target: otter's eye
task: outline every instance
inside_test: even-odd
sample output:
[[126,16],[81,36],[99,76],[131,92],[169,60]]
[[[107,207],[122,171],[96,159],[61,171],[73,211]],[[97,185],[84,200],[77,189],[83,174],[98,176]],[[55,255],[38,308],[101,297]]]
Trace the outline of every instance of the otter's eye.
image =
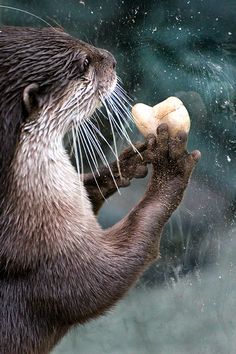
[[87,70],[90,64],[90,62],[89,58],[85,58],[84,63],[83,61],[83,66],[85,72]]

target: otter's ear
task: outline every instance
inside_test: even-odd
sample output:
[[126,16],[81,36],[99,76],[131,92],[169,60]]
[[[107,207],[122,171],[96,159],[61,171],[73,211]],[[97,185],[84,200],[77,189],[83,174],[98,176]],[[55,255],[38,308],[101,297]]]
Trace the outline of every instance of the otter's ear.
[[39,92],[39,85],[35,83],[32,83],[25,88],[23,92],[23,101],[25,109],[27,113],[27,115],[29,115],[34,111],[41,107],[41,100],[42,102]]

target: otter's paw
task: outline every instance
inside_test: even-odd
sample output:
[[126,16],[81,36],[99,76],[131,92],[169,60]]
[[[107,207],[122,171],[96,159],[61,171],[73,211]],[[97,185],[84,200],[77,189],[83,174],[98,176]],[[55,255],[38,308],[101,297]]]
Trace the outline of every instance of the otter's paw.
[[147,146],[147,142],[137,142],[134,146],[130,146],[123,151],[119,157],[119,165],[115,160],[110,166],[113,173],[117,181],[118,187],[124,187],[128,186],[133,178],[142,178],[146,176],[148,172],[147,163],[142,157],[142,153],[146,150]]
[[193,169],[201,156],[200,152],[196,150],[189,154],[186,149],[187,139],[187,134],[184,132],[179,132],[176,137],[170,137],[167,124],[162,124],[157,128],[156,135],[149,135],[147,138],[147,149],[144,153],[144,160],[149,163],[152,163],[153,167],[152,187],[160,189],[160,188],[167,189],[173,189],[173,193],[175,194],[185,189]]

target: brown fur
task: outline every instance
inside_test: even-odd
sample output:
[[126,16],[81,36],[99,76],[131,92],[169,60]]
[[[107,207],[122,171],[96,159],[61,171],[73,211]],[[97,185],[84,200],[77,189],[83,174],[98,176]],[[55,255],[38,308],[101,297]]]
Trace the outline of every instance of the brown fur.
[[[147,190],[142,199],[125,218],[108,230],[102,231],[93,212],[91,202],[96,213],[102,202],[91,175],[85,177],[86,190],[70,162],[62,143],[63,135],[71,126],[67,108],[72,96],[84,85],[84,90],[76,101],[80,107],[81,119],[86,119],[97,106],[98,90],[104,96],[110,92],[115,79],[115,60],[108,52],[93,47],[54,29],[3,28],[0,37],[0,86],[1,90],[0,105],[0,169],[1,173],[0,202],[0,354],[47,354],[71,326],[82,323],[103,313],[112,306],[124,295],[147,266],[158,257],[161,231],[164,225],[181,200],[192,170],[200,156],[198,152],[188,154],[185,150],[187,136],[181,134],[174,140],[169,137],[167,126],[163,125],[157,130],[157,138],[151,136],[137,148],[143,156],[143,160],[129,148],[121,156],[122,181],[116,169],[116,164],[112,165],[118,184],[122,186],[127,185],[132,178],[146,174],[146,163],[152,163],[153,170]],[[107,169],[103,169],[100,182],[106,197],[115,192],[114,183],[108,173]],[[89,55],[90,67],[85,69],[85,59]],[[92,98],[88,100],[88,93],[92,93]]]

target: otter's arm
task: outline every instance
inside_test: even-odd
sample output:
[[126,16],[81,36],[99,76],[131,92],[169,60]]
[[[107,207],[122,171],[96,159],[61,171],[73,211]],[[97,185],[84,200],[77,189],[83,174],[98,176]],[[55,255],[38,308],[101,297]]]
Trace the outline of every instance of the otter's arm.
[[[160,237],[163,227],[182,200],[184,192],[186,188],[191,174],[194,167],[200,158],[200,151],[195,151],[190,154],[186,151],[187,134],[183,132],[178,133],[175,139],[169,136],[168,129],[166,124],[161,124],[157,129],[157,138],[153,135],[149,135],[147,141],[147,148],[143,153],[144,161],[152,164],[152,173],[148,187],[142,199],[124,219],[105,232],[107,237],[114,240],[116,245],[120,243],[123,237],[129,236],[129,241],[135,240],[139,246],[144,247],[143,251],[151,255],[149,260],[147,256],[146,261],[155,259],[158,253]],[[145,236],[149,242],[143,243]]]
[[90,200],[92,204],[94,213],[97,214],[97,213],[103,204],[104,200],[108,198],[116,192],[117,192],[117,188],[123,188],[129,186],[130,182],[133,178],[142,178],[146,176],[148,171],[147,166],[147,162],[142,158],[141,154],[145,151],[147,147],[147,143],[140,143],[135,144],[136,152],[132,146],[129,147],[124,150],[119,157],[119,164],[120,170],[119,172],[117,161],[111,163],[109,167],[103,167],[99,172],[94,175],[90,173],[84,175],[83,178],[84,185],[86,189]]

